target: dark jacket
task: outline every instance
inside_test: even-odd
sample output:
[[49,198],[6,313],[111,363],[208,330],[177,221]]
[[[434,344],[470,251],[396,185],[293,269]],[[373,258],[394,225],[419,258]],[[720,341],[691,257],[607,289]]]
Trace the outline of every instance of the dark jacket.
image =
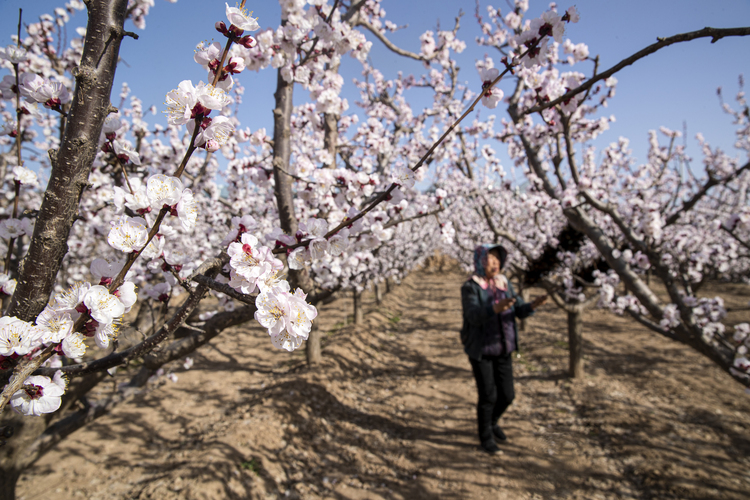
[[[471,278],[462,285],[461,291],[463,314],[463,326],[461,332],[461,338],[466,354],[472,359],[481,360],[481,353],[485,343],[485,338],[500,328],[500,315],[495,313],[492,306],[492,299],[488,292]],[[518,333],[515,318],[524,318],[533,314],[532,304],[527,303],[519,296],[515,292],[509,280],[506,294],[508,298],[514,298],[516,301],[513,307],[513,327],[516,333],[516,345],[514,349],[518,350]]]

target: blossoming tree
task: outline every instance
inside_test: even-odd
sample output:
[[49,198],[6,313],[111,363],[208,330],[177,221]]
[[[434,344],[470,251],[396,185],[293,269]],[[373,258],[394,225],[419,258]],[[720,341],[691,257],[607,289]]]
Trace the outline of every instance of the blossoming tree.
[[[333,69],[346,53],[362,59],[370,44],[351,25],[378,7],[364,2],[330,5],[283,2],[281,27],[251,36],[260,26],[242,7],[226,7],[226,20],[215,25],[227,44],[199,45],[194,59],[207,70],[207,83],[184,80],[166,95],[168,126],[149,125],[141,102],[124,85],[117,109],[109,102],[118,49],[123,37],[138,37],[122,28],[127,17],[142,27],[149,2],[88,1],[89,24],[61,55],[50,49],[53,38],[83,2],[74,2],[33,24],[1,54],[11,74],[3,78],[4,134],[12,166],[6,166],[15,195],[1,225],[6,251],[2,279],[5,311],[0,323],[0,358],[3,370],[3,432],[19,431],[3,460],[3,494],[11,495],[19,472],[61,438],[128,398],[167,362],[180,359],[228,327],[254,319],[269,331],[272,346],[292,351],[308,337],[317,312],[313,304],[338,288],[362,287],[378,273],[401,276],[430,253],[432,225],[421,225],[418,231],[407,231],[411,221],[421,217],[421,204],[410,208],[408,198],[430,200],[412,189],[416,178],[403,157],[396,166],[383,162],[377,170],[368,167],[376,153],[362,153],[359,143],[350,148],[345,168],[337,168],[330,148],[317,155],[320,140],[337,142],[356,117],[335,120],[335,136],[319,128],[290,132],[295,120],[319,121],[318,112],[342,114],[346,103],[337,96],[342,83]],[[246,69],[261,70],[270,65],[279,71],[274,138],[266,137],[265,131],[242,130],[230,104],[240,103],[243,88],[235,76]],[[111,369],[139,357],[144,362],[124,389],[105,401],[89,402],[85,396]],[[43,198],[35,191],[36,175],[23,165],[30,160],[51,167],[51,178]],[[295,82],[310,91],[316,105],[292,108],[291,97]],[[198,306],[211,290],[225,311],[198,315]],[[217,182],[217,151],[229,159],[226,195]],[[42,419],[19,426],[9,408],[24,415],[61,414],[56,420]],[[37,139],[36,147],[50,150],[49,158],[23,156],[24,143]],[[398,180],[403,189],[395,199],[391,179]],[[188,332],[177,340],[172,335],[181,327]],[[132,310],[133,319],[126,329],[124,316]],[[84,411],[71,406],[83,397]],[[395,253],[394,245],[410,251]]]
[[[745,187],[749,179],[746,104],[743,93],[738,94],[739,111],[727,107],[737,126],[736,147],[747,157],[744,161],[712,148],[699,136],[705,157],[703,177],[684,167],[687,160],[683,150],[674,140],[679,134],[663,129],[669,144],[661,146],[654,132],[647,164],[635,166],[625,139],[608,146],[600,163],[595,162],[594,149],[585,144],[607,128],[608,117],[597,117],[597,110],[614,95],[615,72],[669,45],[706,37],[715,42],[726,36],[747,36],[748,28],[699,30],[662,39],[600,73],[597,59],[589,60],[587,46],[562,40],[561,16],[551,11],[527,25],[520,22],[528,4],[516,1],[515,9],[503,17],[498,10],[487,9],[492,22],[482,24],[485,36],[479,41],[510,55],[526,48],[530,56],[515,74],[514,90],[507,101],[508,117],[497,137],[508,144],[509,155],[524,169],[533,191],[546,195],[549,204],[559,209],[572,227],[586,235],[611,270],[596,279],[601,291],[600,304],[627,314],[657,332],[700,351],[745,384],[748,379],[744,344],[746,322],[735,326],[734,340],[721,321],[725,314],[721,298],[699,298],[696,292],[705,279],[747,279],[748,256],[742,237],[728,238],[723,233],[735,231],[735,222],[741,220],[748,202]],[[669,303],[663,303],[643,277],[649,268],[666,288]],[[593,76],[576,71],[562,71],[563,64],[570,66],[586,61],[593,61]],[[550,34],[555,42],[528,47],[545,34]],[[563,60],[559,52],[560,47],[569,56]]]
[[[564,219],[588,238],[613,271],[602,285],[604,303],[626,312],[658,331],[694,347],[742,379],[748,367],[741,348],[721,332],[721,303],[694,296],[702,276],[733,277],[746,271],[748,238],[747,167],[707,147],[707,179],[681,178],[671,168],[682,152],[653,144],[654,160],[641,169],[631,168],[625,143],[609,148],[603,165],[594,165],[591,153],[574,148],[605,129],[607,119],[595,118],[598,81],[611,94],[617,67],[587,79],[580,73],[560,73],[558,53],[566,23],[578,21],[576,8],[523,22],[528,3],[519,0],[505,18],[492,8],[483,43],[495,46],[505,54],[498,69],[490,59],[480,62],[476,93],[459,83],[453,54],[464,49],[457,29],[422,34],[420,53],[407,52],[388,40],[389,24],[377,0],[283,0],[280,26],[264,30],[242,6],[226,8],[216,28],[225,43],[198,44],[194,59],[206,72],[206,82],[180,81],[166,96],[167,124],[151,123],[141,101],[123,86],[118,107],[112,104],[112,88],[120,44],[137,34],[124,30],[127,18],[142,30],[152,2],[148,0],[75,0],[33,24],[0,54],[7,73],[1,81],[4,159],[0,165],[12,196],[4,200],[0,236],[3,242],[3,314],[0,323],[3,431],[20,430],[3,453],[0,495],[11,497],[20,471],[65,436],[125,401],[166,363],[183,358],[227,328],[255,319],[268,333],[273,347],[293,351],[314,332],[315,304],[338,290],[360,290],[389,276],[404,276],[442,241],[451,242],[459,220],[476,221],[459,203],[466,196],[484,214],[482,187],[459,177],[454,166],[465,137],[480,129],[485,139],[505,141],[514,160],[524,165],[544,222],[542,231],[528,230],[523,236],[531,247],[551,237]],[[234,109],[243,101],[242,71],[276,69],[273,133],[242,127]],[[425,63],[425,74],[388,81],[365,61],[372,37],[399,55]],[[480,103],[493,109],[505,101],[496,83],[513,75],[516,85],[501,132],[493,132],[494,123],[459,124]],[[338,69],[344,56],[354,56],[363,66],[361,114],[349,113]],[[99,402],[85,397],[112,369],[136,359],[143,361],[120,391]],[[87,8],[88,26],[60,52],[51,44],[74,12]],[[662,305],[634,267],[649,265],[667,286],[671,303]],[[694,38],[746,35],[750,30],[707,30],[663,40],[634,59],[670,44]],[[430,88],[433,104],[419,113],[408,106],[407,90]],[[49,168],[50,181],[43,193],[27,163]],[[742,110],[735,112],[740,147],[747,149],[747,120]],[[414,189],[428,166],[435,171],[435,189]],[[575,62],[588,61],[585,45],[565,45]],[[664,244],[666,234],[691,249],[690,257]],[[507,186],[491,211],[513,205]],[[309,102],[293,106],[295,87],[309,93]],[[210,294],[219,300],[214,311],[198,310]],[[489,150],[481,148],[490,171],[499,172]],[[748,327],[737,325],[734,339],[744,342]],[[220,184],[219,152],[229,161]],[[615,284],[621,280],[630,293],[617,297]],[[28,143],[49,155],[22,153]],[[732,239],[715,236],[719,227]],[[729,258],[743,263],[726,267]]]

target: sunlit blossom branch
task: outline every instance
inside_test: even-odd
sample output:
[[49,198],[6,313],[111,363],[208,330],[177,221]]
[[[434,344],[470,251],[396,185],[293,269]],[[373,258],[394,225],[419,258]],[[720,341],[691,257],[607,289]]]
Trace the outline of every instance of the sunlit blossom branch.
[[[234,35],[230,36],[228,34],[227,38],[228,38],[220,59],[218,67],[212,83],[212,86],[216,87],[224,71],[224,63],[234,40]],[[242,0],[238,9],[243,10],[246,0]]]
[[[411,170],[414,172],[419,169],[445,139],[475,108],[480,101],[486,91],[490,90],[519,62],[517,61],[529,53],[529,49],[518,56],[514,62],[509,64],[490,84],[482,89],[482,91],[475,99],[469,107],[442,135],[428,150]],[[393,182],[390,187],[374,200],[364,209],[352,218],[347,218],[334,228],[326,233],[325,238],[329,238],[337,233],[342,229],[351,225],[371,211],[382,202],[390,198],[391,192],[400,185]],[[293,245],[273,249],[274,254],[287,253],[296,248],[308,245],[310,240],[305,240]]]
[[[110,293],[114,293],[117,289],[124,281],[126,275],[137,259],[141,252],[134,251],[128,254],[128,258],[117,276],[113,278],[109,288]],[[196,124],[187,150],[180,165],[173,176],[179,178],[182,174],[189,159],[197,148],[195,145],[196,138],[201,129],[199,116],[195,118]],[[146,249],[158,232],[161,223],[169,211],[169,207],[166,206],[161,208],[148,234],[147,240],[142,249]],[[79,327],[84,325],[82,323]]]
[[[209,288],[205,285],[199,283],[193,294],[189,295],[171,319],[153,334],[141,342],[123,351],[115,353],[93,361],[59,368],[64,374],[78,375],[100,371],[127,363],[131,360],[148,352],[161,342],[169,335],[175,332],[187,319],[203,299]],[[215,273],[220,269],[214,269]]]
[[[10,397],[35,370],[54,353],[55,345],[50,345],[43,350],[41,354],[16,367],[12,381],[5,387],[0,397],[0,407],[4,406]],[[153,335],[139,344],[137,351],[125,351],[111,354],[108,358],[128,352],[136,352],[133,357],[137,356],[151,349],[156,345],[169,333],[174,330],[167,329],[169,324],[161,329],[166,332],[160,337]],[[114,293],[123,282],[127,273],[139,256],[141,252],[131,252],[121,270],[109,286],[110,293]],[[193,145],[200,129],[199,123],[196,123],[188,149],[176,173],[176,178],[182,173],[189,158],[197,148]],[[154,223],[149,232],[147,241],[143,248],[147,247],[158,232],[160,224],[169,211],[169,207],[162,207]],[[196,307],[205,294],[206,286],[200,285],[190,296],[186,304],[192,299],[199,298],[190,311]],[[79,332],[90,319],[90,314],[84,313],[76,321],[73,327],[73,331]],[[179,315],[181,310],[173,318],[173,322]],[[200,294],[201,286],[204,291]],[[180,326],[177,324],[174,329]]]
[[657,38],[658,42],[651,45],[623,60],[611,68],[603,72],[572,90],[549,102],[521,111],[520,115],[536,113],[555,106],[569,100],[576,95],[589,89],[597,82],[608,78],[622,69],[651,54],[663,48],[676,43],[689,41],[700,38],[711,37],[711,43],[714,43],[722,38],[732,36],[750,36],[750,27],[726,28],[727,29],[707,27],[701,30],[680,34],[665,38]]
[[729,182],[738,177],[743,172],[750,169],[750,161],[724,178],[718,178],[709,172],[709,178],[699,191],[692,196],[690,200],[686,201],[679,210],[675,212],[666,219],[665,226],[668,226],[674,223],[683,213],[688,211],[713,187],[720,184]]
[[[355,25],[362,26],[372,33],[374,35],[390,50],[396,54],[422,62],[428,62],[436,58],[443,48],[443,46],[435,48],[433,55],[427,56],[408,51],[397,46],[386,37],[367,20],[360,16],[355,24]],[[463,15],[463,12],[459,12],[458,16],[455,19],[455,26],[453,31],[454,35],[460,27],[460,19]]]
[[[299,67],[304,66],[307,62],[314,54],[315,49],[319,41],[319,37],[315,37],[312,41],[312,45],[309,50],[305,50],[306,56],[302,58],[300,62],[297,66]],[[334,4],[331,10],[326,18],[324,18],[326,24],[330,24],[333,14],[338,6],[339,0],[335,0]]]
[[[18,166],[23,166],[22,153],[22,142],[21,121],[22,113],[20,101],[20,93],[19,66],[17,62],[12,64],[14,69],[16,90],[15,94],[16,100],[16,160]],[[16,238],[9,238],[7,253],[4,262],[4,272],[10,276],[10,263]],[[17,218],[20,189],[20,183],[16,180],[14,188],[14,204],[12,218]],[[17,47],[21,49],[21,35],[22,9],[19,9],[18,27],[17,36]]]
[[[248,306],[234,311],[218,313],[207,321],[203,329],[194,329],[184,338],[174,341],[164,349],[156,353],[152,352],[144,357],[144,362],[140,370],[130,380],[127,386],[107,398],[103,401],[76,412],[58,421],[47,429],[31,446],[26,455],[30,460],[42,455],[48,449],[71,433],[87,424],[108,413],[118,405],[131,399],[148,381],[151,375],[157,371],[163,365],[187,355],[219,334],[225,329],[251,319],[255,310],[255,306]],[[56,370],[43,368],[38,371],[45,376],[53,376]],[[97,377],[93,373],[88,377]]]
[[[212,86],[216,87],[224,71],[224,63],[231,47],[233,41],[230,36],[227,40],[225,47],[222,53],[216,73],[212,82]],[[244,0],[243,0],[242,4],[244,7]]]

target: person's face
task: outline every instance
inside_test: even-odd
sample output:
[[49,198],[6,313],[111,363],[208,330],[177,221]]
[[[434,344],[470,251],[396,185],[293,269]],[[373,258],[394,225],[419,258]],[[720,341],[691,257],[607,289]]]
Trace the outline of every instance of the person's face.
[[498,257],[492,253],[489,253],[487,259],[487,264],[485,270],[487,278],[492,278],[500,272],[500,261]]

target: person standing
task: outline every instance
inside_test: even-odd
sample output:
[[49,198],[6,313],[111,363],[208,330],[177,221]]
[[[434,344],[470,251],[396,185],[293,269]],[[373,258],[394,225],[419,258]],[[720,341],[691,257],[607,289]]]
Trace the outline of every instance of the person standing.
[[530,316],[536,308],[546,301],[547,296],[543,295],[528,303],[515,293],[510,282],[501,272],[506,260],[507,250],[500,245],[484,245],[477,246],[474,252],[475,273],[462,285],[461,292],[463,313],[462,342],[470,361],[478,392],[477,414],[479,438],[482,448],[492,454],[499,452],[496,440],[504,442],[507,438],[498,421],[515,397],[512,366],[512,353],[518,349],[518,338],[516,319]]

